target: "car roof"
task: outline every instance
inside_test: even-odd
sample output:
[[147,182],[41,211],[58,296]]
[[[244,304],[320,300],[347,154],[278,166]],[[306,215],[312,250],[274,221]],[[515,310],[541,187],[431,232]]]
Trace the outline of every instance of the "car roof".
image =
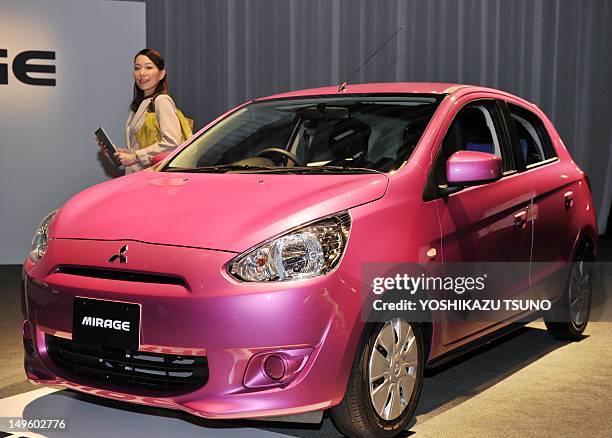
[[537,111],[540,111],[537,105],[524,99],[505,91],[487,87],[465,84],[448,83],[426,82],[396,82],[392,83],[378,83],[348,84],[343,91],[339,91],[339,86],[331,86],[291,91],[258,98],[254,102],[274,99],[293,98],[312,96],[338,96],[356,94],[419,94],[448,95],[457,98],[467,94],[479,92],[495,94],[497,98],[503,97],[512,98]]
[[338,92],[339,86],[331,86],[299,90],[281,93],[256,99],[257,101],[273,99],[296,97],[324,95],[363,94],[374,94],[372,93],[391,94],[396,93],[401,94],[405,93],[426,94],[451,94],[459,90],[464,92],[483,91],[490,91],[499,92],[499,90],[476,86],[450,83],[420,82],[397,82],[395,83],[377,83],[355,84],[347,84],[345,90]]

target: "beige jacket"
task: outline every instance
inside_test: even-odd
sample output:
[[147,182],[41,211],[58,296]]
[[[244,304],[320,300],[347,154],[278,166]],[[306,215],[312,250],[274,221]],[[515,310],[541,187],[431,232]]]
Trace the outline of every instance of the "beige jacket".
[[181,144],[181,130],[180,123],[176,114],[176,105],[168,94],[157,95],[155,102],[155,111],[160,128],[161,140],[145,148],[141,149],[136,138],[136,132],[143,126],[147,109],[151,101],[151,98],[144,99],[136,112],[130,111],[126,124],[126,141],[127,147],[130,153],[135,153],[140,162],[126,168],[126,174],[142,170],[149,166],[151,158],[162,152],[170,151]]

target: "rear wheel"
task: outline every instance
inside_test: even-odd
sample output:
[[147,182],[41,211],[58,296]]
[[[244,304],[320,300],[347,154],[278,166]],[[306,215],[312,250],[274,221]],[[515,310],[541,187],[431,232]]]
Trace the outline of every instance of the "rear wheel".
[[354,362],[345,396],[339,405],[331,409],[331,416],[338,429],[348,437],[361,438],[385,438],[397,436],[408,424],[414,415],[422,387],[424,362],[423,334],[419,325],[408,322],[401,318],[394,318],[382,323],[378,323],[373,326],[357,354]]
[[570,273],[566,287],[562,298],[554,304],[550,312],[544,316],[545,322],[548,332],[556,338],[567,340],[576,340],[580,339],[587,325],[590,313],[592,297],[592,278],[589,263],[593,259],[591,249],[589,244],[585,242],[577,254],[570,269]]

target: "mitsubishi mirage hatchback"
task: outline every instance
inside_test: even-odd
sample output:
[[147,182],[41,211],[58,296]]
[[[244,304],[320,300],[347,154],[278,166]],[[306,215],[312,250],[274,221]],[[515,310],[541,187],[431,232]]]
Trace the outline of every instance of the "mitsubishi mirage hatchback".
[[[567,339],[578,339],[588,323],[592,287],[586,263],[595,257],[597,232],[589,181],[570,156],[553,125],[538,107],[508,93],[482,87],[429,83],[387,83],[311,89],[257,99],[235,108],[211,123],[151,170],[101,183],[78,194],[42,220],[23,268],[23,334],[26,374],[33,383],[62,386],[106,398],[184,411],[205,418],[319,422],[327,410],[339,430],[350,437],[390,437],[398,435],[413,418],[422,387],[424,371],[533,317],[543,316],[552,335]],[[365,273],[371,264],[442,266],[465,262],[502,263],[512,267],[512,283],[502,293],[515,298],[534,290],[552,306],[513,308],[500,319],[448,318],[419,319],[409,312],[379,313],[375,320],[369,317],[385,295]]]

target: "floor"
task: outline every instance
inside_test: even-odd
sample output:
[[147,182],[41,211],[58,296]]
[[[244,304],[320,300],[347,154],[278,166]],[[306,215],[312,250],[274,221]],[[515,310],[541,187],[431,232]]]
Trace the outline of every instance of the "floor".
[[[612,430],[612,322],[591,322],[582,341],[571,343],[555,340],[546,333],[543,323],[537,321],[516,332],[427,374],[416,418],[404,436],[428,437],[465,436],[471,437],[490,436],[518,437],[568,436],[611,437]],[[36,387],[27,382],[23,373],[21,343],[19,331],[21,316],[18,288],[19,266],[0,266],[0,336],[2,340],[0,362],[0,417],[20,417],[24,418],[61,417],[68,419],[68,430],[60,433],[19,433],[11,434],[4,419],[0,418],[0,438],[7,436],[24,437],[45,436],[77,437],[136,436],[159,437],[273,437],[277,436],[310,437],[341,437],[328,417],[315,426],[249,421],[226,422],[202,420],[185,414],[100,399],[66,390]],[[601,287],[605,290],[612,290],[612,269],[604,268]],[[605,239],[602,246],[604,260],[612,260],[612,240]]]

